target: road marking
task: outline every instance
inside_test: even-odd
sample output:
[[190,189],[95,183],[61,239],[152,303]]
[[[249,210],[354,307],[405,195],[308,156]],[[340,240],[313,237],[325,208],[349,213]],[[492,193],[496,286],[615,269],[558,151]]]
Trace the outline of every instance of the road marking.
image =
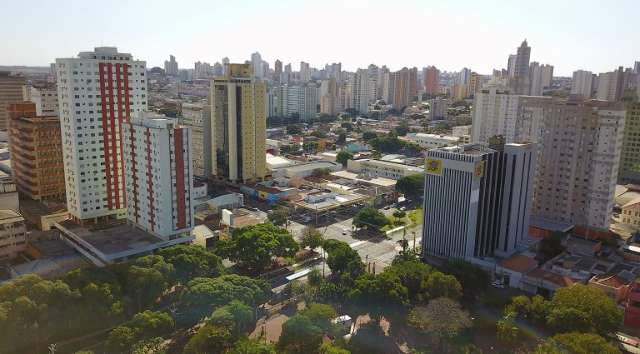
[[357,241],[348,245],[352,248],[354,248],[358,246],[366,243],[369,241]]

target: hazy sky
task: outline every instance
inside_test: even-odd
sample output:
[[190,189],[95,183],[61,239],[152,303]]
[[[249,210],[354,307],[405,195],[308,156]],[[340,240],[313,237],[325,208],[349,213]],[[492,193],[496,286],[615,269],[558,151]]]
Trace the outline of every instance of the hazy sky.
[[640,58],[640,40],[638,36],[640,0],[436,0],[291,0],[252,1],[248,0],[151,0],[48,0],[14,1],[3,1],[0,28],[0,65],[46,65],[59,57],[70,57],[96,46],[116,46],[153,66],[159,66],[173,53],[182,68],[191,68],[196,60],[213,63],[225,56],[241,63],[257,50],[272,66],[275,59],[293,63],[294,70],[298,70],[301,59],[319,68],[329,62],[342,62],[344,69],[351,70],[371,64],[386,65],[393,70],[403,67],[435,65],[443,70],[458,70],[464,66],[487,75],[494,68],[506,67],[507,56],[526,38],[532,48],[531,60],[555,65],[555,75],[569,75],[573,70],[609,71],[620,65],[631,66]]

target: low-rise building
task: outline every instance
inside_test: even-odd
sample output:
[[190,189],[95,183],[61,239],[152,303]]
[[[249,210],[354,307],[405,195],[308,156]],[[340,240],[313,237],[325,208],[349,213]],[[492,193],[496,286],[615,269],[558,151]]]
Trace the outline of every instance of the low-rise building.
[[403,177],[416,174],[422,174],[425,172],[422,168],[395,162],[370,159],[361,159],[359,160],[349,160],[347,164],[347,170],[351,172],[355,172],[361,175],[372,177],[382,177],[397,180]]
[[6,209],[8,210],[0,210],[0,261],[15,258],[18,254],[26,249],[27,231],[23,217],[15,211]]
[[455,136],[442,135],[438,134],[416,133],[410,133],[403,139],[413,142],[426,149],[429,149],[442,147],[456,145],[460,142],[460,138]]

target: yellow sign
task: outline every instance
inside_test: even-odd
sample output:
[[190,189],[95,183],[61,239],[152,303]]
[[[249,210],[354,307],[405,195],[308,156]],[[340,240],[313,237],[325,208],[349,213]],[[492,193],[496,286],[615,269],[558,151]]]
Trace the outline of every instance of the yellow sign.
[[442,160],[431,158],[426,158],[425,166],[425,170],[427,174],[436,175],[440,176],[442,173]]
[[474,167],[474,176],[477,177],[482,177],[484,176],[485,162],[486,161],[477,161]]

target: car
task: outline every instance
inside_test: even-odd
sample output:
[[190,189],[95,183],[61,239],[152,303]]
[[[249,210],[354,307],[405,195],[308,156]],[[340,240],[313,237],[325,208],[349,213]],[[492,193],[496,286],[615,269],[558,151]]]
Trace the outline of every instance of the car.
[[343,235],[347,235],[347,231],[343,231],[342,234]]
[[382,209],[386,210],[389,210],[391,207],[387,205],[388,206],[386,206]]

